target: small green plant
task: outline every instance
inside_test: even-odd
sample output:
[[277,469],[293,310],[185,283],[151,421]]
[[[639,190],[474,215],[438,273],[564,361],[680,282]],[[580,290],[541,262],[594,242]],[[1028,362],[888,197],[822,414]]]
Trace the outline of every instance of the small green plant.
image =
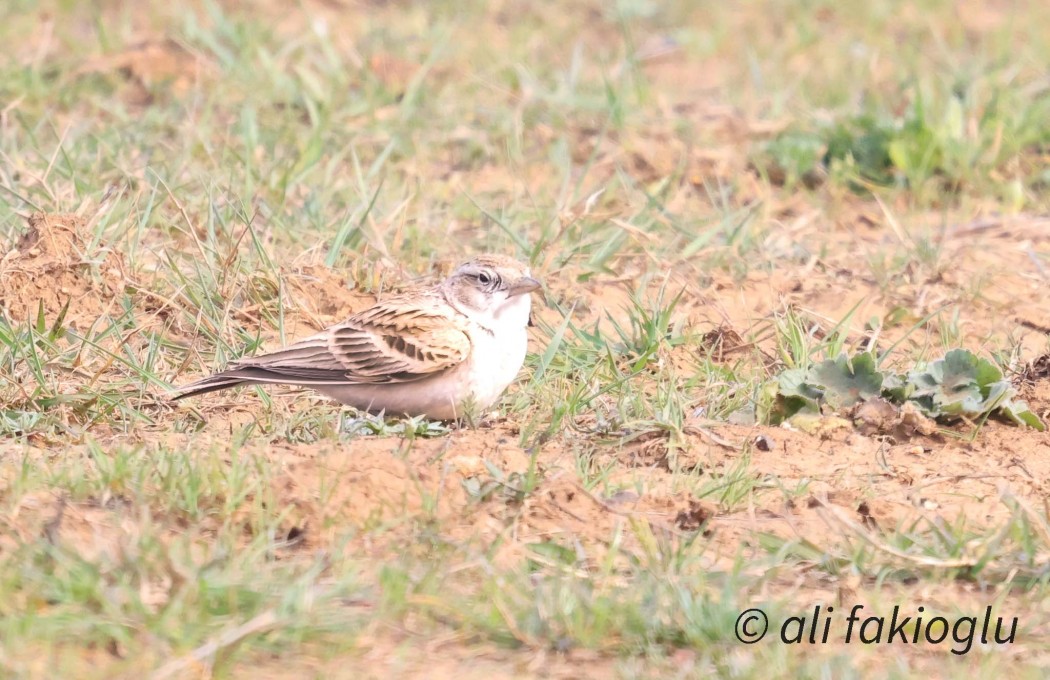
[[461,482],[464,489],[471,499],[480,502],[498,498],[509,504],[521,504],[535,488],[538,480],[534,464],[525,472],[505,472],[495,465],[488,461],[483,461],[489,475],[484,477],[480,476],[467,477]]
[[764,162],[755,161],[755,166],[762,169],[773,183],[791,188],[800,182],[809,187],[813,187],[820,183],[819,167],[824,161],[824,156],[827,149],[827,142],[821,134],[797,130],[788,130],[768,142],[762,147],[761,154],[765,158]]
[[869,106],[859,112],[845,115],[819,125],[788,128],[760,148],[752,163],[775,184],[794,185],[800,180],[809,187],[817,184],[823,173],[843,180],[854,189],[861,191],[879,186],[898,186],[918,190],[930,180],[937,180],[937,186],[950,192],[983,176],[990,176],[1013,152],[1001,143],[1004,127],[1023,139],[1030,127],[1024,117],[1013,118],[1003,104],[1004,92],[994,89],[986,91],[976,83],[958,83],[952,87],[934,90],[915,87],[905,110],[899,113],[892,107]]
[[943,421],[966,419],[981,420],[996,415],[1016,424],[1045,430],[1045,424],[1023,401],[1013,399],[1017,391],[997,366],[965,349],[955,349],[939,359],[900,375],[879,370],[876,358],[872,353],[862,352],[848,358],[845,353],[806,368],[789,368],[776,378],[776,399],[769,413],[769,421],[779,422],[798,413],[820,413],[823,405],[837,411],[879,397],[899,405],[910,402],[925,415]]
[[366,414],[361,414],[356,418],[345,418],[342,424],[342,433],[351,436],[367,435],[380,437],[387,436],[402,436],[410,439],[416,437],[441,437],[449,433],[450,429],[441,422],[431,421],[421,416],[398,419],[388,419],[381,416]]
[[[663,344],[674,346],[682,343],[681,329],[672,324],[673,313],[685,290],[680,291],[669,302],[665,302],[666,282],[659,290],[655,298],[648,305],[636,294],[631,295],[629,305],[626,309],[630,325],[622,324],[613,314],[606,312],[607,320],[620,340],[610,345],[618,354],[637,359],[633,366],[634,370],[640,370],[649,360],[655,356]],[[600,333],[595,326],[595,337]]]

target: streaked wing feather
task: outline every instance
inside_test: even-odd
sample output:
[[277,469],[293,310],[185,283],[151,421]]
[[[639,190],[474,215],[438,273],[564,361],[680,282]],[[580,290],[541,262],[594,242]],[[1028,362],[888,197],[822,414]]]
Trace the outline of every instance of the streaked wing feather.
[[451,369],[466,359],[471,349],[468,334],[439,306],[408,306],[403,298],[394,298],[357,314],[344,322],[273,353],[236,362],[230,369],[261,369],[290,381],[303,380],[328,380],[341,383],[380,383],[411,382]]

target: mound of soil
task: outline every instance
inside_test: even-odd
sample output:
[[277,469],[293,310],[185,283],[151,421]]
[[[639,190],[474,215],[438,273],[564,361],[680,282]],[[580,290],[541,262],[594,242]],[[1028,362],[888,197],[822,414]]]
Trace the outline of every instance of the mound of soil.
[[51,324],[68,302],[69,306],[65,320],[66,325],[80,329],[85,328],[113,307],[118,301],[126,280],[124,258],[119,253],[91,245],[84,220],[76,215],[38,213],[29,218],[27,231],[0,260],[0,316],[10,325],[21,325],[27,320],[35,320],[42,304],[45,318]]
[[78,74],[115,74],[123,80],[123,84],[117,90],[117,94],[129,106],[142,107],[175,97],[183,97],[198,83],[209,78],[214,72],[213,64],[203,58],[201,54],[189,50],[178,41],[167,37],[152,36],[129,46],[125,50],[88,59],[79,69]]
[[316,318],[322,323],[331,323],[342,320],[354,312],[362,309],[375,302],[375,296],[360,292],[354,283],[341,273],[320,265],[313,264],[282,270],[289,288],[290,296],[296,307],[300,308],[306,315]]

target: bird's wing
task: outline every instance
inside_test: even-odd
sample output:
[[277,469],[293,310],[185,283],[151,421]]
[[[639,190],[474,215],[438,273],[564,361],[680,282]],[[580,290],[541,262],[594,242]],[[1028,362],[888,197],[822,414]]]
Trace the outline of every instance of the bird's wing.
[[234,362],[224,373],[233,374],[240,369],[262,369],[276,378],[299,383],[378,383],[411,382],[449,370],[463,362],[470,353],[471,345],[465,324],[444,305],[434,304],[427,299],[396,297],[377,304],[328,329],[273,353]]

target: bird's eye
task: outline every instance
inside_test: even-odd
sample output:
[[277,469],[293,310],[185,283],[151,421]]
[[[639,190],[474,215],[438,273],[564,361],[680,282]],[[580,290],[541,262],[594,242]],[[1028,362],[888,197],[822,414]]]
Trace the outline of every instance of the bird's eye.
[[479,282],[483,285],[489,285],[494,281],[493,276],[486,272],[480,272],[477,276]]

